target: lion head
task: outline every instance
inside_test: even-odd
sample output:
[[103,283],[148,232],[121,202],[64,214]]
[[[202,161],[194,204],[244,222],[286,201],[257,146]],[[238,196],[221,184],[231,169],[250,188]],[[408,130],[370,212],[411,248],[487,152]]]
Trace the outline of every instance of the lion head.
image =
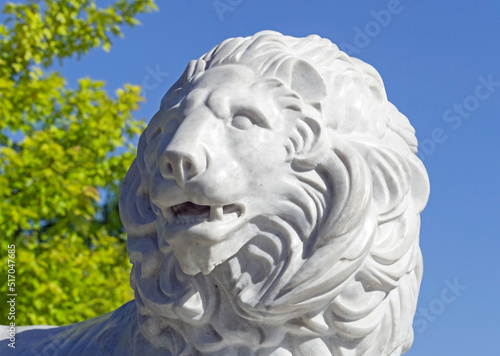
[[233,355],[239,352],[263,355],[398,355],[408,349],[413,339],[412,323],[422,272],[422,260],[418,243],[419,217],[429,195],[428,175],[416,155],[417,141],[409,121],[387,99],[381,78],[373,67],[342,52],[331,42],[316,36],[293,38],[265,30],[251,37],[228,39],[197,60],[191,61],[181,78],[167,92],[158,111],[140,138],[137,156],[124,181],[120,203],[121,218],[128,233],[128,246],[133,268],[130,282],[135,291],[141,336],[156,346],[173,354],[202,354]]

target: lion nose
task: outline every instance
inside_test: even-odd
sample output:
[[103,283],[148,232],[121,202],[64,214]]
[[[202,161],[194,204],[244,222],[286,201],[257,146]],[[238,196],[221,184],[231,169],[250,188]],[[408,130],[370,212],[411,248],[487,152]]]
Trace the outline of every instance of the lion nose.
[[206,169],[206,160],[204,160],[200,157],[184,152],[176,150],[168,150],[164,152],[164,158],[160,169],[161,175],[165,178],[175,179],[178,185],[182,187],[186,182],[200,174]]

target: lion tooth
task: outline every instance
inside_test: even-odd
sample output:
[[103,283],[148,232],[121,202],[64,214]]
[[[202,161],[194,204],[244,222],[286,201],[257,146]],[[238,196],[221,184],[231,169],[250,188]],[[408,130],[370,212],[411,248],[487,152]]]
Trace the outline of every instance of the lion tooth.
[[232,212],[234,213],[225,214],[223,218],[223,221],[227,222],[228,221],[236,220],[238,217],[237,213],[236,212]]
[[210,220],[222,220],[224,215],[222,206],[216,207],[212,206],[210,209]]
[[164,216],[167,220],[168,224],[171,224],[175,222],[175,218],[174,213],[172,208],[165,208],[167,209],[162,209],[162,212]]

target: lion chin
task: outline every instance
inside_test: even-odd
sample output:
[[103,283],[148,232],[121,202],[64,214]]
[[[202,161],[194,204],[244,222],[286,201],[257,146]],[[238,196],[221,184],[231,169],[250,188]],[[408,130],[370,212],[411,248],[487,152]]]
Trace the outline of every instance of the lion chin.
[[422,260],[419,245],[419,215],[428,200],[429,184],[425,169],[416,155],[418,145],[411,124],[387,99],[381,78],[372,66],[346,55],[328,40],[319,37],[295,38],[264,30],[251,37],[227,39],[199,59],[190,62],[182,76],[164,96],[160,108],[140,138],[137,157],[125,177],[120,198],[120,214],[128,235],[128,249],[132,263],[131,282],[136,299],[113,313],[84,326],[86,333],[74,331],[69,341],[75,351],[85,341],[115,345],[117,350],[107,354],[224,355],[399,355],[409,349],[413,340],[412,322],[422,275]]

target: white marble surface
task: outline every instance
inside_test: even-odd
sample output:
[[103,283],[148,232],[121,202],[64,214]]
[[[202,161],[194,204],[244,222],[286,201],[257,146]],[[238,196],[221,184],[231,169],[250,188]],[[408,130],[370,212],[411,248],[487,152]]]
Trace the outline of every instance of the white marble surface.
[[228,39],[197,60],[191,61],[180,79],[165,95],[160,108],[139,140],[138,155],[125,178],[120,201],[121,216],[128,233],[129,254],[134,265],[130,278],[137,298],[112,313],[81,323],[56,329],[27,331],[17,335],[26,355],[55,346],[63,355],[148,355],[156,353],[172,355],[399,355],[409,348],[413,339],[412,323],[422,272],[422,261],[418,243],[419,217],[430,193],[427,174],[416,154],[417,141],[409,121],[387,100],[382,80],[374,68],[340,51],[329,40],[314,36],[294,38],[267,31],[245,38]]

